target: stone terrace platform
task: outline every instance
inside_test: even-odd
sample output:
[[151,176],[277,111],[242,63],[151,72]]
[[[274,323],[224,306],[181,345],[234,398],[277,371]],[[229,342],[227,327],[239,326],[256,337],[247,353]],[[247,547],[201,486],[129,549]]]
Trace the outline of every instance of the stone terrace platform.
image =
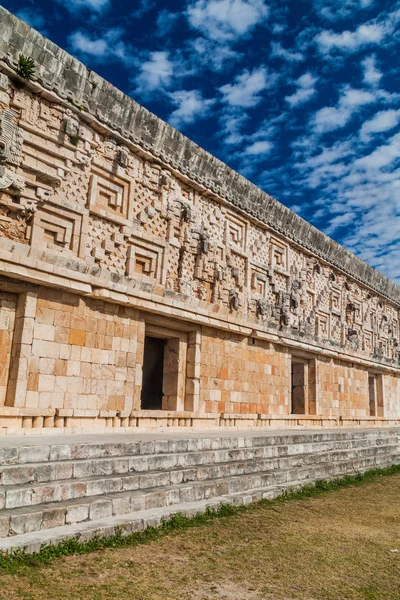
[[5,437],[0,439],[0,550],[25,547],[30,552],[37,551],[43,543],[55,544],[71,536],[86,540],[98,535],[112,536],[119,528],[125,534],[159,524],[176,512],[192,515],[223,503],[239,505],[277,496],[288,490],[313,482],[400,463],[400,427],[380,429],[315,429],[227,431],[175,433],[169,432],[122,434]]

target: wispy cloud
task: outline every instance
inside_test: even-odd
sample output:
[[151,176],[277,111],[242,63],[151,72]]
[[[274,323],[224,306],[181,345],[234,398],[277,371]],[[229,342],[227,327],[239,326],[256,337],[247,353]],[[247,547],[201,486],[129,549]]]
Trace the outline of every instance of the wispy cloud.
[[206,118],[215,100],[203,98],[201,92],[198,90],[181,90],[169,94],[172,101],[177,107],[171,114],[168,120],[171,125],[178,128],[184,125],[192,124],[196,121]]
[[340,33],[324,30],[319,33],[314,37],[321,54],[328,54],[333,51],[339,51],[351,53],[356,51],[366,46],[379,44],[383,39],[386,32],[383,25],[377,23],[361,24],[355,31],[346,30]]
[[354,18],[355,14],[359,11],[368,9],[373,7],[375,0],[314,0],[314,8],[320,17],[333,22],[352,17]]
[[312,75],[311,73],[307,72],[300,77],[296,82],[297,89],[295,93],[289,96],[285,96],[285,100],[293,107],[303,104],[312,98],[316,94],[315,83],[317,82],[317,78]]
[[131,12],[130,16],[134,18],[135,19],[141,19],[155,4],[154,0],[140,0],[139,4],[137,8]]
[[41,10],[32,8],[33,7],[26,7],[22,8],[16,12],[16,16],[27,23],[32,27],[40,31],[45,34],[46,32],[46,20]]
[[110,0],[69,0],[67,3],[62,3],[68,10],[72,11],[76,9],[85,9],[97,12],[101,12],[110,5]]
[[390,165],[394,162],[398,162],[400,157],[400,133],[396,133],[393,137],[389,139],[389,142],[378,147],[370,154],[356,160],[354,164],[356,168],[360,168],[366,170],[377,170]]
[[382,72],[378,70],[376,63],[377,63],[376,55],[372,55],[367,57],[362,61],[363,73],[363,79],[366,84],[373,86],[378,86],[382,77]]
[[320,134],[342,128],[347,125],[355,112],[361,107],[375,102],[377,98],[374,94],[368,91],[356,89],[347,86],[339,101],[337,107],[325,107],[317,111],[312,118],[313,131]]
[[270,152],[274,145],[268,140],[258,141],[254,142],[245,148],[244,154],[252,156],[257,156],[264,155]]
[[289,50],[284,48],[281,43],[277,42],[272,42],[271,47],[271,52],[270,57],[278,57],[290,62],[302,62],[305,58],[304,54],[298,51],[294,50]]
[[199,67],[205,68],[218,73],[224,70],[226,66],[234,64],[244,56],[239,52],[233,49],[230,45],[216,42],[202,37],[198,37],[191,41],[189,45],[194,52],[193,63]]
[[218,41],[233,41],[239,37],[247,35],[257,24],[267,19],[270,10],[263,0],[196,0],[189,3],[187,10],[187,15],[189,23],[193,28],[198,30],[205,36]]
[[398,125],[400,121],[400,110],[389,109],[389,110],[380,111],[374,115],[374,117],[364,122],[360,131],[360,139],[366,142],[369,141],[372,135],[375,134],[389,131]]
[[250,71],[245,71],[236,77],[233,83],[220,87],[220,91],[223,96],[223,101],[231,107],[237,107],[250,108],[259,104],[262,99],[261,93],[272,86],[276,80],[276,76],[272,74],[270,75],[265,67],[260,67]]
[[156,91],[165,90],[171,86],[174,73],[174,64],[167,51],[157,51],[149,53],[147,59],[140,62],[140,69],[134,81],[136,85],[136,90],[134,91],[138,94],[147,95]]
[[162,37],[169,34],[173,31],[179,20],[181,15],[178,13],[172,12],[166,9],[162,9],[158,14],[156,23],[157,27],[157,31],[156,32],[158,36]]
[[87,57],[89,56],[96,61],[101,61],[105,59],[108,61],[121,61],[127,66],[132,60],[125,44],[122,40],[124,34],[124,30],[120,28],[112,28],[104,33],[103,37],[94,38],[84,31],[79,30],[74,32],[69,36],[68,41],[74,53]]

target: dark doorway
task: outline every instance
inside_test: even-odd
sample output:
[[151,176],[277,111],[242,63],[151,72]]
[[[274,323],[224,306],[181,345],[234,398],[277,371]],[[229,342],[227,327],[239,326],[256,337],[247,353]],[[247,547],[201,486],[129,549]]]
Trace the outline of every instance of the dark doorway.
[[292,414],[306,414],[306,382],[305,363],[300,363],[292,362],[291,369],[291,387],[292,409]]
[[164,351],[165,340],[163,339],[146,336],[144,347],[143,372],[141,399],[141,408],[145,410],[162,410],[163,385]]
[[369,385],[369,415],[372,416],[376,416],[376,377],[373,375],[369,375],[368,381]]

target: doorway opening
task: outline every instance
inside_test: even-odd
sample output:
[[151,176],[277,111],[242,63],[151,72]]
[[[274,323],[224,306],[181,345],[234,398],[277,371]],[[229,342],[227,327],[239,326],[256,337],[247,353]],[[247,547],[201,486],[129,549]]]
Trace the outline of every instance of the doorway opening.
[[145,336],[144,348],[143,367],[142,389],[141,394],[141,409],[146,410],[161,410],[163,402],[163,388],[164,360],[165,340],[160,338]]
[[369,373],[368,377],[369,399],[369,416],[376,416],[380,417],[384,416],[383,391],[383,386],[382,375],[380,374]]
[[303,362],[294,362],[292,359],[291,370],[291,414],[306,414],[306,397],[307,381],[306,364]]

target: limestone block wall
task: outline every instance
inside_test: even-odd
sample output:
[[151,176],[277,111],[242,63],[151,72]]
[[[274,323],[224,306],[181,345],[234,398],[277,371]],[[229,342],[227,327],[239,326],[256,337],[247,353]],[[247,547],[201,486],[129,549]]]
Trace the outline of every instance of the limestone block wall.
[[[136,426],[141,423],[194,426],[196,422],[230,426],[249,416],[248,423],[274,419],[296,424],[304,417],[311,423],[334,424],[338,419],[379,421],[400,419],[400,288],[354,256],[119,91],[0,6],[0,217],[0,430],[25,422],[30,426],[69,427],[74,419],[109,426]],[[145,336],[165,339],[162,408],[153,415],[141,410],[142,373]],[[20,54],[33,57],[37,71],[32,81],[23,80],[17,73]]]
[[400,409],[399,405],[400,389],[400,375],[389,374],[383,377],[383,394],[384,410],[384,414],[389,418],[395,419],[400,417]]
[[54,409],[107,410],[130,411],[134,407],[136,371],[141,368],[141,360],[137,365],[144,339],[140,332],[144,324],[139,320],[137,311],[131,308],[80,297],[69,293],[41,287],[37,294],[30,352],[26,367],[26,376],[20,371],[19,380],[26,380],[26,398],[15,397],[14,389],[10,386],[5,406],[21,406],[38,409]]
[[264,414],[289,415],[290,375],[290,355],[288,350],[265,341],[234,334],[224,333],[207,329],[203,331],[201,346],[200,408],[208,413]]
[[359,365],[338,360],[330,359],[326,360],[318,360],[317,372],[318,374],[318,413],[332,416],[350,418],[366,418],[369,414],[368,370]]

